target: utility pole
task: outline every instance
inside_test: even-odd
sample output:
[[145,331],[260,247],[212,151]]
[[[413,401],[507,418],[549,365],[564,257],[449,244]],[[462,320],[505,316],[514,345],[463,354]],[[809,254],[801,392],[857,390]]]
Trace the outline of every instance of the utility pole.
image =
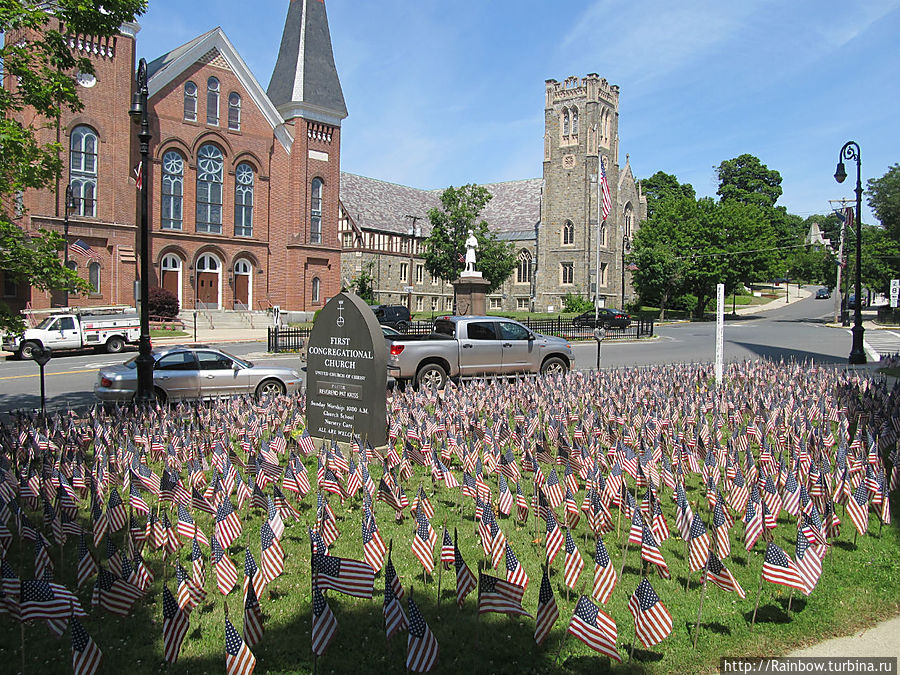
[[[846,219],[841,215],[841,227],[838,254],[838,262],[836,282],[834,296],[834,323],[840,322],[844,325],[849,326],[849,314],[843,313],[846,308],[847,296],[842,285],[843,270],[845,265],[844,254],[844,244],[847,232],[847,226]],[[829,200],[829,204],[834,212],[842,211],[848,203],[853,201],[843,198],[838,200]]]

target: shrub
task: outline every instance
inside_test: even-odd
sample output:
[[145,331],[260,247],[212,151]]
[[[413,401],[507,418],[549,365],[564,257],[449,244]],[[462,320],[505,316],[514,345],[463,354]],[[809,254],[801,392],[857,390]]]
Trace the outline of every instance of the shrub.
[[148,305],[150,315],[155,318],[176,318],[179,311],[179,303],[176,295],[169,291],[158,286],[154,286],[149,289]]
[[563,312],[569,312],[580,313],[592,309],[593,305],[590,300],[585,298],[578,294],[568,293],[563,297]]

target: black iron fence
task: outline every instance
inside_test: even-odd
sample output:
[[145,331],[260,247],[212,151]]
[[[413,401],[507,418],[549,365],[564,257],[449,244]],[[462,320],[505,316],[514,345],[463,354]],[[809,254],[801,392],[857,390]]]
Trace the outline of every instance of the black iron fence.
[[[576,327],[571,319],[558,318],[552,319],[526,319],[521,322],[535,332],[561,337],[570,340],[593,340],[593,329],[589,327]],[[309,338],[310,328],[268,327],[268,352],[299,352]],[[627,328],[608,328],[604,340],[629,340],[654,337],[654,319],[635,319]],[[432,321],[412,321],[405,333],[411,335],[426,335],[432,332]]]

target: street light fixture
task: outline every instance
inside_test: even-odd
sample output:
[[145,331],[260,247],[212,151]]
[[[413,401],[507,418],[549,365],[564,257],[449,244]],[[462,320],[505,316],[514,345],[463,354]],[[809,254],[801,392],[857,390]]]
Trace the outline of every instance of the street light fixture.
[[849,358],[849,364],[865,364],[867,360],[864,349],[863,342],[864,329],[862,324],[861,309],[861,249],[862,245],[861,202],[862,194],[860,149],[856,141],[848,141],[842,148],[839,154],[839,159],[834,176],[835,180],[842,184],[847,177],[844,160],[856,161],[857,175],[855,191],[856,195],[856,255],[854,323],[852,330],[852,346]]
[[623,238],[621,269],[621,310],[624,311],[625,303],[625,268],[626,264],[625,259],[626,254],[630,251],[630,242],[629,238],[626,234]]
[[138,380],[136,399],[137,403],[147,403],[153,399],[152,361],[149,328],[149,232],[148,209],[149,157],[149,143],[151,139],[149,124],[147,73],[147,61],[141,58],[137,73],[137,88],[133,95],[132,105],[129,111],[132,121],[140,127],[138,135],[141,159],[139,180],[140,184],[140,323],[139,354],[136,360]]
[[[77,203],[74,198],[71,185],[67,183],[64,198],[64,237],[65,241],[64,258],[64,265],[67,270],[69,267],[69,237],[70,213],[77,208]],[[69,308],[69,298],[70,290],[68,284],[65,289],[65,306]]]

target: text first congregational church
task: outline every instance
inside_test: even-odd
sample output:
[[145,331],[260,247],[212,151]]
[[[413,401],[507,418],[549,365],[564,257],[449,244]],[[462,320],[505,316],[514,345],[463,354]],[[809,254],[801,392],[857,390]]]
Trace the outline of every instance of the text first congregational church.
[[[427,210],[438,205],[440,192],[398,185],[340,171],[341,126],[348,113],[333,56],[325,3],[320,0],[290,1],[278,56],[268,87],[264,89],[219,27],[149,62],[148,81],[152,139],[150,150],[150,283],[173,291],[183,309],[260,311],[277,304],[283,309],[312,313],[364,269],[372,270],[378,302],[410,304],[412,311],[449,311],[453,305],[453,288],[425,271],[422,244],[429,233]],[[559,311],[562,297],[571,292],[612,307],[631,297],[630,276],[623,267],[623,247],[646,216],[646,204],[627,161],[619,167],[618,88],[592,73],[585,77],[546,81],[543,177],[484,185],[494,197],[482,214],[499,238],[513,243],[519,263],[511,278],[488,299],[489,310]],[[63,232],[66,185],[74,196],[69,205],[69,263],[93,288],[88,297],[70,297],[70,305],[131,304],[138,271],[138,201],[133,176],[139,160],[138,143],[128,112],[135,86],[137,24],[127,24],[110,39],[69,34],[69,46],[92,59],[96,75],[75,73],[83,110],[66,113],[40,132],[39,141],[61,143],[63,174],[55,189],[25,192],[21,197],[20,224],[25,230],[50,229]],[[64,305],[65,294],[47,294],[3,278],[3,300],[16,310]],[[612,201],[607,221],[599,222],[601,160],[605,169]],[[7,77],[2,86],[13,89],[17,84]],[[6,39],[29,39],[26,33]]]

